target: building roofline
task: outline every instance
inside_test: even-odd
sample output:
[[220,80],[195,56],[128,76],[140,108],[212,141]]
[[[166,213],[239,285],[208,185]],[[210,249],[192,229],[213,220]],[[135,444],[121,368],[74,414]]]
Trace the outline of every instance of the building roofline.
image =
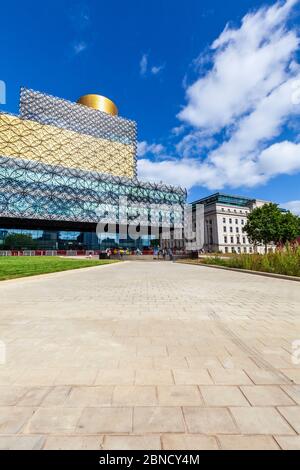
[[219,198],[224,197],[222,198],[237,199],[250,203],[256,201],[256,199],[254,198],[250,198],[243,196],[233,195],[220,192],[218,192],[200,199],[192,202],[191,204],[194,205],[200,203],[205,203],[206,201],[217,202]]

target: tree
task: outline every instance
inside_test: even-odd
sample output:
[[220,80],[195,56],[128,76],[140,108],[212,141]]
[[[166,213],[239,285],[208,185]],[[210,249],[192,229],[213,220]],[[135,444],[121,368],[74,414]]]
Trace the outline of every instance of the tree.
[[289,212],[282,213],[281,234],[280,241],[284,244],[288,242],[294,241],[300,234],[300,217],[297,216],[288,211]]
[[251,242],[256,245],[259,244],[265,244],[265,251],[267,254],[267,246],[272,242],[279,243],[281,236],[282,213],[277,204],[269,203],[271,204],[266,204],[261,207],[256,208],[249,214],[247,223],[242,231],[246,232]]

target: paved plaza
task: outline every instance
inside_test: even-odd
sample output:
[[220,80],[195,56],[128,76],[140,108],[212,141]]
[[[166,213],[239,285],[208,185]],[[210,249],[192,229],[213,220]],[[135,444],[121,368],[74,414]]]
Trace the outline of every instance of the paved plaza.
[[165,262],[125,262],[119,264],[53,274],[0,283],[0,339],[6,350],[6,362],[0,366],[0,449],[43,449],[300,449],[300,365],[296,364],[297,350],[292,361],[293,343],[300,339],[300,283],[203,267]]

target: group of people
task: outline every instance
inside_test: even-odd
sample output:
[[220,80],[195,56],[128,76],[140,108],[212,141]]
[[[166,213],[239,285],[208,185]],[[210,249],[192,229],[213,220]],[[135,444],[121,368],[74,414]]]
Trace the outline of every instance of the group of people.
[[166,249],[154,248],[153,257],[158,260],[161,259],[162,259],[165,261],[167,257],[167,255],[172,262],[174,257],[174,256],[173,252],[171,248]]
[[[109,248],[106,249],[106,254],[109,259],[113,253],[114,254],[118,256],[118,258],[123,259],[124,255],[128,255],[133,254],[131,250],[127,249],[120,248],[113,251]],[[138,256],[142,255],[141,249],[137,248],[134,253],[137,257]]]
[[[134,255],[139,256],[140,256],[144,253],[138,248],[132,253],[129,249],[125,249],[121,248],[115,249],[107,248],[104,253],[108,259],[113,255],[117,255],[119,259],[123,259],[124,255],[136,254]],[[164,248],[162,249],[156,246],[153,250],[153,258],[159,260],[161,259],[165,261],[168,258],[172,262],[174,258],[174,254],[171,248],[166,249]],[[89,256],[92,257],[92,255]]]

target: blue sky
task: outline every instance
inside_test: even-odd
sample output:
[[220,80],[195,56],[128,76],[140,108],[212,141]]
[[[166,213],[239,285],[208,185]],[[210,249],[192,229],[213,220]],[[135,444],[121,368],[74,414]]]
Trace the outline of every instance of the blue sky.
[[113,99],[119,107],[120,115],[137,120],[139,145],[139,174],[142,178],[183,185],[188,188],[190,201],[217,191],[251,196],[284,203],[296,212],[300,212],[300,141],[299,136],[300,90],[300,72],[298,52],[299,4],[298,0],[289,0],[280,2],[195,0],[115,0],[57,1],[45,2],[12,0],[1,4],[0,79],[6,83],[7,95],[6,104],[0,106],[3,111],[18,112],[18,94],[21,85],[42,91],[74,101],[85,93],[100,93]]

